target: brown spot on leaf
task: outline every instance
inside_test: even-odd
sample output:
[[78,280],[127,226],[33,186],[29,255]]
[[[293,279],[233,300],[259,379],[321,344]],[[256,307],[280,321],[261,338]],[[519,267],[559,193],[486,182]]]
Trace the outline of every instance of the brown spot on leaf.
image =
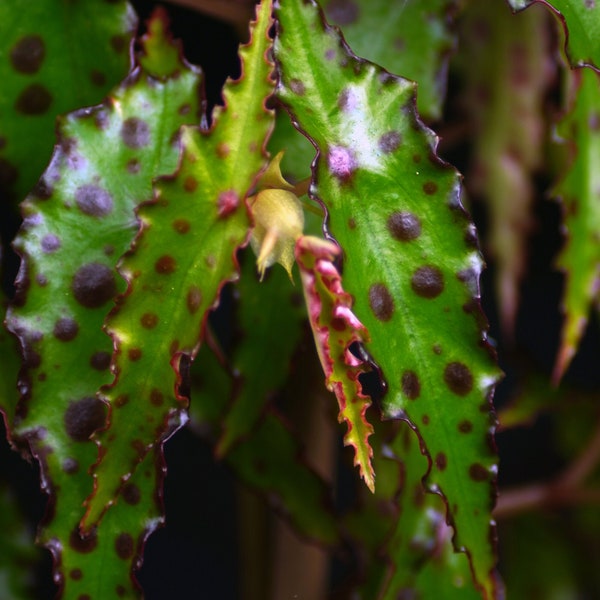
[[136,505],[140,502],[141,496],[141,492],[139,488],[136,484],[127,482],[122,488],[121,495],[126,503],[130,505]]
[[105,425],[106,411],[106,406],[101,400],[95,397],[89,396],[76,401],[70,402],[64,414],[64,421],[65,429],[70,438],[77,442],[82,442],[87,441],[93,432]]
[[110,43],[113,49],[117,53],[122,53],[125,49],[127,45],[127,39],[122,35],[115,35],[110,38]]
[[128,173],[132,174],[136,174],[140,171],[141,167],[140,161],[136,158],[132,158],[127,162],[126,167]]
[[109,368],[111,360],[111,353],[103,351],[98,351],[93,354],[90,359],[90,366],[96,370],[103,371]]
[[172,227],[177,233],[184,234],[188,233],[191,227],[190,222],[186,219],[180,218],[182,219],[177,219],[172,222]]
[[473,463],[469,468],[469,475],[472,480],[479,482],[487,481],[490,477],[490,473],[488,469],[479,463]]
[[61,246],[61,242],[59,237],[53,234],[46,234],[41,241],[41,246],[42,250],[46,253],[50,253],[58,250]]
[[369,290],[369,302],[372,312],[378,320],[386,322],[391,319],[395,309],[393,297],[391,295],[386,285],[382,283],[372,284]]
[[157,315],[153,313],[144,313],[140,319],[141,326],[147,329],[153,329],[158,323],[159,319]]
[[121,136],[123,141],[126,146],[132,149],[139,149],[147,146],[150,142],[150,129],[147,123],[141,119],[136,117],[130,117],[123,122],[121,129]]
[[202,294],[199,288],[195,286],[191,286],[189,290],[186,299],[186,303],[188,310],[191,314],[195,314],[198,310],[201,304],[202,300]]
[[80,211],[89,216],[101,217],[110,213],[113,208],[113,201],[112,197],[108,191],[96,185],[82,185],[75,192],[75,201]]
[[419,379],[417,375],[414,371],[408,370],[402,374],[401,383],[402,391],[405,396],[410,399],[414,400],[418,398],[420,394],[420,383]]
[[15,109],[22,114],[30,116],[43,114],[47,112],[53,100],[52,96],[46,87],[38,83],[33,83],[26,87],[19,95],[15,103]]
[[430,181],[423,183],[423,191],[428,195],[432,195],[436,193],[438,189],[437,183]]
[[142,356],[142,350],[139,348],[130,348],[128,351],[128,357],[130,361],[135,362],[139,360]]
[[132,536],[128,533],[120,533],[115,540],[115,550],[120,559],[126,560],[132,557],[134,553],[134,541]]
[[115,398],[112,403],[116,408],[121,408],[126,405],[129,401],[129,396],[126,394],[121,394]]
[[416,269],[411,280],[411,286],[414,292],[421,297],[429,299],[435,298],[441,294],[444,289],[444,280],[442,272],[436,266],[426,265]]
[[164,255],[158,259],[155,263],[155,271],[162,275],[168,275],[174,273],[177,267],[177,264],[175,258],[169,255]]
[[10,61],[15,70],[21,73],[30,75],[36,73],[40,68],[45,57],[45,45],[43,39],[38,35],[26,35],[19,39],[10,51]]
[[189,192],[193,192],[197,189],[198,185],[198,181],[192,176],[190,175],[185,178],[184,183],[184,187],[185,191]]
[[77,581],[82,579],[83,575],[83,574],[80,568],[75,568],[70,571],[69,576],[72,580],[76,580]]
[[71,533],[69,537],[69,546],[78,553],[86,554],[92,552],[96,547],[98,542],[96,528],[92,529],[88,534],[81,534],[77,526]]
[[401,241],[411,241],[419,237],[421,233],[421,223],[419,218],[412,213],[404,211],[393,212],[388,219],[387,224],[388,229],[394,238]]
[[65,342],[73,340],[77,336],[79,329],[79,325],[74,319],[66,317],[56,320],[53,330],[54,337]]
[[151,404],[155,406],[159,406],[163,405],[164,401],[164,396],[162,392],[156,388],[153,388],[150,394],[150,400]]
[[379,139],[378,144],[380,150],[385,153],[389,153],[393,152],[398,149],[401,143],[402,138],[399,132],[395,131],[389,131],[381,136]]
[[76,474],[79,470],[79,462],[74,458],[69,457],[64,459],[62,463],[62,469],[64,473],[71,474]]
[[458,428],[459,432],[466,434],[471,432],[473,429],[473,425],[471,421],[465,419],[458,424]]
[[92,69],[90,73],[90,79],[93,84],[100,87],[104,86],[106,83],[106,75],[98,69]]
[[436,456],[434,461],[437,468],[441,471],[445,470],[447,466],[447,457],[444,452],[439,452]]
[[472,390],[473,384],[473,377],[468,367],[462,363],[458,362],[453,362],[446,365],[444,372],[444,380],[448,388],[457,395],[461,396],[465,396]]
[[117,287],[113,271],[106,265],[99,263],[88,263],[79,268],[73,277],[72,288],[75,298],[79,304],[87,308],[97,308],[103,306],[116,295]]

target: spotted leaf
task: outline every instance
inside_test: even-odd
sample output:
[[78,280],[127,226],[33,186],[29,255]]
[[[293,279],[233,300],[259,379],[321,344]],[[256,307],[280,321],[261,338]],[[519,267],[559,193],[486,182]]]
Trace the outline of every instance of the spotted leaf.
[[55,120],[57,115],[100,102],[108,91],[125,76],[129,67],[129,50],[136,23],[135,15],[128,3],[122,0],[110,3],[100,0],[69,3],[59,8],[53,0],[43,0],[33,3],[22,0],[3,2],[0,9],[0,79],[3,88],[0,97],[0,188],[11,200],[20,201],[33,186],[49,160],[54,142]]
[[532,204],[535,191],[534,174],[541,166],[546,131],[543,108],[553,72],[548,68],[549,32],[547,14],[541,8],[514,15],[503,2],[470,3],[461,22],[461,71],[465,84],[465,106],[478,133],[473,150],[470,170],[466,182],[473,196],[485,201],[490,217],[490,228],[486,249],[496,262],[496,290],[504,332],[509,340],[513,335],[519,300],[519,288],[525,271],[528,237],[533,227]]
[[[369,352],[380,365],[389,390],[381,402],[385,417],[409,419],[418,433],[430,461],[426,481],[429,487],[440,491],[448,502],[446,518],[455,526],[454,547],[467,551],[476,581],[489,599],[495,596],[492,508],[496,465],[490,397],[498,372],[487,346],[485,323],[479,304],[479,276],[482,266],[475,231],[461,204],[459,175],[435,156],[436,136],[422,125],[415,111],[415,85],[354,56],[335,31],[325,24],[315,2],[288,1],[275,5],[279,33],[274,48],[280,81],[276,95],[290,111],[292,119],[318,149],[311,192],[325,204],[329,214],[328,229],[344,251],[344,289],[356,299],[353,309],[370,334]],[[304,74],[301,88],[293,82],[297,71]]]
[[592,65],[596,68],[600,68],[600,45],[598,41],[600,37],[600,4],[595,0],[508,0],[510,5],[516,10],[521,10],[535,3],[543,4],[551,10],[561,22],[565,30],[566,52],[572,66]]
[[[118,505],[114,519],[83,538],[76,529],[83,514],[82,503],[92,490],[93,481],[87,472],[99,454],[89,435],[105,424],[106,405],[95,396],[99,387],[110,382],[111,339],[102,331],[103,320],[112,306],[113,297],[125,287],[116,270],[117,259],[128,249],[138,228],[133,210],[138,203],[151,197],[153,178],[177,168],[177,131],[182,124],[199,120],[201,74],[180,60],[176,72],[167,77],[152,70],[158,54],[171,48],[161,31],[161,22],[153,21],[155,48],[146,50],[145,69],[136,64],[125,82],[101,105],[73,113],[60,120],[58,144],[50,164],[34,191],[21,206],[26,219],[15,244],[23,259],[18,285],[18,305],[9,313],[9,327],[18,335],[25,361],[20,378],[21,396],[12,425],[13,435],[28,442],[41,464],[43,489],[52,496],[53,518],[40,533],[40,540],[55,553],[57,576],[67,596],[76,597],[94,592],[98,597],[113,597],[117,586],[136,596],[135,587],[129,573],[147,530],[154,526],[160,512],[155,503],[155,475],[130,480],[129,490],[138,490]],[[97,556],[114,554],[116,536],[125,544],[117,553],[120,558],[110,568]]]
[[413,80],[419,84],[418,105],[421,116],[431,120],[440,119],[445,94],[448,59],[454,45],[454,38],[450,29],[453,13],[458,10],[459,4],[458,0],[405,0],[401,2],[385,0],[325,0],[322,5],[330,22],[340,26],[346,40],[357,54],[383,67],[387,70]]
[[562,329],[561,342],[553,376],[555,383],[559,381],[577,350],[587,323],[592,303],[598,301],[600,286],[600,83],[598,73],[586,68],[571,74],[569,78],[573,105],[569,113],[559,125],[558,132],[565,142],[569,144],[573,158],[568,171],[555,190],[555,194],[562,200],[566,238],[564,247],[558,259],[558,265],[565,273],[565,289],[563,293],[563,307],[565,318]]
[[271,68],[267,55],[271,42],[269,36],[271,6],[267,1],[260,7],[250,43],[241,49],[242,75],[238,81],[227,83],[224,89],[225,106],[215,111],[211,131],[184,127],[182,135],[183,149],[177,174],[156,184],[156,198],[138,211],[141,231],[130,254],[121,262],[120,271],[129,285],[106,324],[116,349],[114,368],[117,377],[103,392],[112,409],[109,429],[97,435],[101,450],[101,460],[94,470],[95,490],[87,504],[86,527],[90,528],[99,521],[116,494],[149,451],[158,446],[181,425],[187,405],[187,366],[196,354],[208,314],[217,301],[221,287],[237,275],[236,251],[246,240],[250,223],[245,198],[265,162],[263,149],[273,121],[272,112],[265,109],[265,101],[272,91]]
[[371,404],[369,397],[363,394],[359,376],[365,369],[363,361],[354,356],[351,350],[352,344],[359,344],[368,340],[368,332],[352,312],[352,297],[343,290],[340,276],[333,262],[339,255],[339,248],[331,242],[304,235],[297,241],[295,253],[299,268],[310,321],[318,353],[325,375],[327,388],[336,395],[340,410],[338,420],[346,423],[348,429],[343,442],[353,447],[355,452],[354,464],[359,467],[360,474],[372,492],[375,485],[375,475],[371,464],[372,452],[368,439],[373,430],[366,417],[366,412]]

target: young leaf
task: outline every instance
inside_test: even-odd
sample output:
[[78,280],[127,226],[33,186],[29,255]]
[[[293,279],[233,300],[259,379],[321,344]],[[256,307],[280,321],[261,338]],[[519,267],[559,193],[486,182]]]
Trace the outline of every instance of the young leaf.
[[[151,70],[157,56],[170,44],[155,30],[154,34],[163,40],[146,57],[147,70],[136,65],[125,82],[102,105],[72,113],[60,121],[58,145],[51,162],[32,195],[22,204],[25,222],[15,244],[24,258],[18,284],[21,303],[8,314],[9,328],[18,335],[25,361],[21,376],[21,396],[12,425],[14,435],[29,442],[32,452],[41,462],[43,488],[52,496],[52,519],[40,533],[40,541],[48,545],[55,554],[59,578],[67,593],[88,593],[94,585],[99,597],[111,597],[117,584],[133,589],[129,573],[143,530],[153,526],[146,513],[154,511],[153,479],[143,479],[134,495],[137,512],[125,500],[120,503],[114,522],[81,539],[76,526],[83,515],[82,503],[91,492],[93,481],[87,470],[97,459],[97,449],[88,437],[105,423],[106,406],[95,395],[99,387],[110,382],[111,340],[101,329],[112,298],[123,287],[115,270],[117,258],[127,250],[137,229],[133,208],[151,195],[153,177],[172,172],[177,164],[177,132],[181,124],[199,119],[201,78],[199,72],[179,61],[176,72],[165,78]],[[101,576],[103,565],[97,556],[115,553],[113,535],[126,534],[122,558],[110,576]],[[135,522],[139,525],[125,532],[122,528]]]
[[123,0],[109,3],[101,0],[73,2],[59,6],[52,0],[39,0],[33,3],[23,0],[0,3],[0,80],[3,86],[0,98],[0,188],[13,200],[20,201],[33,186],[49,159],[54,141],[56,116],[78,108],[98,103],[112,87],[125,76],[129,67],[129,50],[136,23],[135,15],[129,4]]
[[566,52],[572,66],[579,66],[590,65],[597,69],[600,68],[600,48],[598,41],[600,34],[600,5],[594,0],[582,0],[578,1],[568,0],[508,0],[514,10],[521,10],[535,3],[540,3],[550,8],[565,27]]
[[364,395],[358,377],[365,369],[362,362],[352,354],[350,346],[368,341],[368,333],[352,312],[352,297],[343,290],[340,276],[333,262],[339,255],[339,248],[331,242],[304,235],[297,241],[295,255],[300,271],[310,321],[317,349],[326,379],[326,387],[336,395],[340,409],[338,420],[347,424],[348,428],[343,444],[352,446],[355,451],[354,463],[370,490],[374,492],[375,476],[371,463],[373,452],[367,441],[373,430],[366,417],[366,412],[371,404],[369,397]]
[[391,72],[418,82],[418,106],[420,115],[430,120],[438,120],[441,116],[446,89],[447,62],[454,45],[454,37],[450,30],[452,12],[457,12],[459,2],[455,0],[405,0],[401,2],[391,2],[387,0],[356,0],[352,2],[341,2],[337,0],[325,0],[322,4],[329,21],[340,26],[346,40],[356,53]]
[[565,318],[562,329],[561,343],[553,375],[554,382],[558,383],[576,352],[587,322],[592,303],[597,300],[600,288],[600,203],[598,194],[600,189],[600,82],[598,73],[585,67],[570,75],[571,95],[575,99],[571,111],[559,125],[558,133],[571,147],[574,158],[565,177],[556,188],[555,193],[563,201],[563,217],[567,240],[558,260],[558,266],[565,271],[565,289],[563,295],[563,307]]
[[406,418],[415,426],[431,461],[427,482],[441,491],[448,503],[448,516],[455,530],[454,547],[466,549],[475,579],[489,599],[496,595],[491,511],[497,467],[492,439],[493,428],[490,395],[499,373],[487,348],[484,318],[480,310],[478,282],[482,264],[474,229],[461,206],[459,175],[435,157],[436,137],[420,123],[415,111],[414,84],[398,78],[353,55],[334,30],[325,25],[314,1],[289,0],[276,5],[278,33],[273,50],[280,78],[277,95],[291,113],[293,122],[312,140],[319,152],[315,168],[312,191],[329,210],[329,229],[344,251],[344,288],[356,298],[353,310],[372,336],[369,351],[381,367],[389,389],[381,404],[386,417]]
[[98,522],[118,491],[148,452],[159,445],[180,426],[187,403],[186,393],[179,390],[188,383],[180,365],[195,357],[209,311],[217,302],[220,288],[237,275],[236,250],[245,242],[250,224],[244,200],[264,163],[263,149],[273,122],[272,111],[265,110],[265,101],[272,91],[271,68],[267,55],[271,42],[269,36],[271,4],[266,1],[260,6],[249,44],[241,48],[242,76],[237,82],[227,82],[224,91],[225,106],[215,113],[211,132],[185,127],[182,134],[183,149],[177,174],[156,183],[156,199],[137,212],[143,226],[132,251],[121,263],[120,271],[129,284],[127,290],[106,325],[116,349],[114,383],[103,391],[112,409],[109,429],[96,435],[101,448],[101,459],[94,471],[95,492],[88,500],[85,524],[88,529]]
[[465,107],[477,132],[467,184],[470,191],[484,199],[490,214],[489,252],[496,260],[496,290],[504,333],[509,339],[513,337],[519,299],[519,288],[526,264],[527,237],[533,226],[531,211],[534,191],[533,172],[541,166],[545,129],[543,108],[552,73],[547,66],[549,54],[548,16],[543,10],[531,10],[515,16],[503,2],[471,3],[461,22],[461,69],[465,83]]

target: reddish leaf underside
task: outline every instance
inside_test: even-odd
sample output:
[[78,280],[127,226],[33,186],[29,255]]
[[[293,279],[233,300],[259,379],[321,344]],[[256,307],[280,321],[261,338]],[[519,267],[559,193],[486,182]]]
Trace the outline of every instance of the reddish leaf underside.
[[365,370],[364,363],[351,353],[351,344],[368,341],[368,332],[352,312],[352,297],[343,290],[340,276],[333,262],[339,255],[340,249],[331,242],[304,235],[297,241],[295,255],[300,271],[310,321],[319,357],[326,377],[327,388],[335,394],[340,408],[338,420],[347,424],[348,430],[344,437],[344,443],[353,447],[355,451],[355,464],[369,489],[374,492],[375,476],[371,463],[373,452],[367,440],[374,430],[366,418],[366,412],[371,404],[369,397],[364,395],[358,377]]
[[246,240],[250,223],[244,201],[265,160],[264,149],[273,121],[272,111],[265,110],[265,101],[272,91],[271,68],[267,55],[271,42],[269,35],[271,5],[265,1],[258,11],[249,45],[241,47],[242,75],[237,82],[227,81],[223,92],[225,107],[216,110],[210,132],[186,127],[182,134],[183,151],[177,173],[156,183],[156,199],[137,212],[143,226],[132,251],[121,263],[120,270],[129,286],[106,323],[116,349],[114,367],[116,374],[113,384],[103,391],[111,407],[110,428],[97,435],[102,457],[94,469],[95,492],[88,500],[85,524],[88,529],[99,521],[127,480],[150,450],[161,444],[185,419],[187,400],[185,367],[196,354],[208,313],[217,301],[222,286],[237,276],[236,251]]

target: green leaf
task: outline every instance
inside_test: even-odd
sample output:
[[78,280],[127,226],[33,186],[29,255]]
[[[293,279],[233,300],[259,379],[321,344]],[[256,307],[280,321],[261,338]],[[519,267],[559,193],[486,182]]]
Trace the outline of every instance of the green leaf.
[[180,426],[183,412],[187,407],[187,398],[179,387],[188,385],[180,365],[195,356],[209,311],[216,303],[222,286],[237,276],[236,250],[245,242],[250,224],[245,199],[265,160],[263,150],[273,122],[273,114],[263,106],[272,91],[271,66],[266,54],[270,46],[270,2],[261,6],[250,43],[240,50],[243,68],[240,80],[227,83],[224,89],[225,106],[215,112],[212,129],[184,128],[182,134],[183,149],[177,174],[157,182],[155,199],[137,212],[143,226],[132,251],[121,263],[120,271],[128,283],[127,291],[107,321],[107,329],[116,348],[114,368],[117,375],[112,385],[103,391],[112,409],[109,429],[96,435],[103,455],[94,471],[95,491],[89,499],[85,522],[87,529],[98,522],[123,484],[150,450],[159,445]]
[[600,5],[594,0],[507,0],[514,10],[521,10],[535,3],[543,4],[555,13],[556,17],[561,21],[565,30],[565,49],[571,65],[576,66],[590,65],[600,69]]
[[356,0],[352,1],[336,0],[325,0],[322,4],[329,21],[340,26],[346,40],[356,53],[391,72],[418,82],[418,106],[421,116],[430,120],[438,120],[441,116],[446,91],[448,59],[454,47],[454,37],[451,32],[451,14],[457,11],[459,2],[455,0]]
[[0,78],[2,89],[0,96],[0,188],[12,199],[18,201],[32,188],[50,157],[55,137],[55,120],[57,115],[100,102],[111,88],[125,76],[129,67],[129,49],[136,24],[135,14],[126,1],[109,2],[94,0],[58,4],[52,0],[40,0],[33,3],[23,0],[2,3],[0,8]]
[[482,197],[488,207],[490,226],[486,247],[496,263],[496,290],[504,333],[509,339],[513,336],[519,301],[519,288],[526,266],[528,235],[533,228],[532,205],[535,188],[533,179],[535,171],[541,167],[546,130],[543,108],[551,81],[552,71],[546,67],[550,50],[547,14],[540,9],[513,15],[503,2],[477,2],[469,5],[461,22],[461,72],[465,84],[464,104],[477,134],[473,147],[469,176],[467,180],[468,189],[477,197]]
[[331,242],[310,236],[303,236],[297,241],[295,255],[300,270],[306,303],[317,350],[325,375],[327,389],[335,394],[340,408],[338,420],[346,423],[348,428],[343,443],[353,447],[355,452],[354,464],[359,467],[360,474],[369,489],[374,492],[375,476],[371,463],[373,452],[368,440],[374,429],[366,419],[366,412],[371,404],[370,397],[363,395],[359,375],[366,370],[363,362],[352,354],[351,345],[368,341],[368,332],[351,311],[352,297],[342,289],[341,278],[333,262],[339,255],[339,248]]
[[[199,118],[201,74],[180,62],[176,73],[161,79],[154,76],[152,65],[161,58],[151,53],[146,62],[148,71],[136,66],[123,85],[115,89],[105,104],[68,115],[59,123],[59,144],[36,190],[22,205],[25,221],[15,245],[24,258],[19,279],[20,304],[9,313],[9,328],[18,335],[26,363],[21,374],[21,396],[12,425],[13,434],[28,441],[33,454],[41,461],[43,488],[51,495],[54,519],[40,532],[40,540],[55,553],[57,568],[67,596],[94,592],[98,597],[112,597],[117,584],[133,594],[134,586],[129,574],[136,553],[140,551],[144,529],[154,527],[160,513],[155,505],[155,476],[130,481],[116,510],[115,518],[83,539],[76,529],[83,514],[82,503],[92,491],[93,481],[87,472],[98,456],[97,446],[88,439],[95,429],[105,424],[105,406],[95,395],[99,387],[113,380],[109,368],[112,351],[111,340],[101,329],[115,293],[124,287],[115,270],[118,258],[128,249],[138,227],[133,211],[138,203],[151,197],[153,177],[172,172],[178,163],[177,132],[182,124]],[[102,555],[114,556],[116,536],[122,536],[120,560],[110,566],[97,558]],[[163,37],[161,42],[152,53],[169,49]]]
[[232,370],[240,377],[232,398],[233,402],[223,421],[223,432],[217,448],[217,454],[221,456],[227,453],[233,444],[252,430],[274,394],[280,390],[288,377],[293,354],[299,341],[306,315],[299,291],[293,287],[283,269],[276,267],[271,270],[265,281],[259,282],[256,273],[256,266],[251,256],[247,255],[243,259],[241,276],[237,286],[239,297],[237,312],[239,319],[239,341],[231,361]]
[[497,466],[491,436],[493,429],[490,396],[499,372],[486,346],[485,321],[478,302],[478,282],[482,261],[477,249],[475,230],[461,206],[459,175],[435,157],[436,137],[420,123],[414,109],[414,85],[351,55],[335,31],[324,25],[315,2],[286,1],[275,8],[279,31],[274,48],[280,79],[277,96],[287,106],[295,123],[320,148],[311,192],[323,200],[329,211],[328,229],[344,249],[344,287],[355,299],[354,312],[372,336],[367,348],[381,367],[389,389],[382,402],[385,417],[408,418],[419,433],[432,464],[426,483],[442,492],[449,505],[449,517],[455,529],[454,547],[466,549],[476,581],[490,599],[495,596],[494,553],[490,540],[493,527],[491,512]]
[[563,202],[563,218],[566,241],[557,263],[565,273],[565,287],[562,301],[565,318],[562,329],[561,343],[553,375],[554,382],[558,383],[576,352],[587,323],[591,304],[598,299],[600,284],[600,81],[597,73],[586,67],[569,76],[571,97],[575,99],[570,112],[558,126],[558,133],[570,147],[573,158],[565,177],[553,191]]

